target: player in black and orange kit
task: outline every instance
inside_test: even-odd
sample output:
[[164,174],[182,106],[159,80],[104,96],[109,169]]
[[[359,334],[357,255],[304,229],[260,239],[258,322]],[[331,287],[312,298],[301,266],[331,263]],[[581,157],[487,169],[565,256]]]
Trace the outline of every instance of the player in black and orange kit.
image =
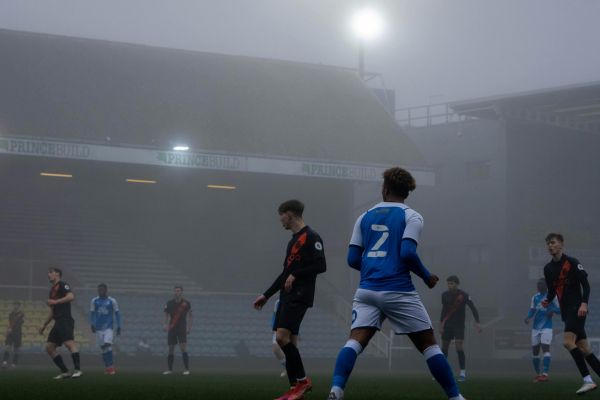
[[280,304],[275,316],[276,340],[286,357],[286,369],[291,388],[278,400],[297,400],[303,398],[305,393],[312,389],[312,382],[306,375],[300,354],[296,345],[300,325],[307,309],[313,306],[316,280],[317,275],[326,271],[326,264],[322,240],[316,232],[306,225],[302,217],[304,208],[303,203],[297,200],[289,200],[279,205],[278,212],[282,226],[293,233],[292,238],[288,244],[282,272],[265,292],[257,297],[253,304],[254,308],[260,310],[275,293],[280,292]]
[[191,331],[193,319],[190,302],[182,297],[183,289],[180,285],[174,288],[174,298],[168,301],[164,309],[165,317],[164,328],[168,333],[168,369],[162,373],[166,375],[172,374],[174,358],[174,349],[176,344],[179,344],[184,365],[183,375],[189,375],[189,357],[187,351],[187,336]]
[[564,323],[564,346],[571,354],[583,378],[584,382],[580,389],[576,390],[576,394],[583,394],[597,388],[590,375],[586,362],[600,376],[600,362],[590,348],[585,330],[585,322],[588,311],[588,304],[590,289],[586,271],[578,260],[563,253],[564,237],[558,233],[551,233],[546,236],[546,244],[552,259],[544,268],[544,275],[548,289],[547,298],[541,302],[545,308],[553,301],[554,297],[558,297],[561,313],[561,317]]
[[447,278],[448,291],[442,293],[442,304],[443,306],[440,319],[441,323],[440,331],[442,338],[442,351],[447,358],[448,356],[448,351],[451,341],[454,340],[459,362],[460,371],[458,381],[463,383],[466,379],[466,359],[464,351],[464,341],[466,306],[470,308],[476,323],[476,328],[479,334],[481,330],[479,318],[479,313],[469,295],[458,287],[461,281],[455,274]]
[[[48,271],[48,277],[49,281],[52,285],[47,303],[51,310],[49,315],[40,329],[38,333],[43,334],[45,329],[50,322],[54,319],[54,325],[49,334],[46,345],[46,351],[61,371],[61,373],[53,379],[77,378],[81,377],[82,373],[80,369],[80,356],[77,345],[74,339],[74,321],[71,314],[71,303],[75,298],[67,282],[62,281],[62,271],[56,267],[51,267]],[[63,344],[70,351],[74,366],[74,370],[72,374],[70,373],[57,349]]]
[[10,313],[8,318],[9,322],[5,342],[5,349],[2,362],[2,367],[4,368],[8,366],[9,357],[10,357],[9,349],[12,348],[13,354],[11,366],[13,368],[17,366],[19,354],[19,350],[22,344],[22,328],[25,318],[24,312],[20,310],[21,304],[18,300],[13,303],[13,309]]

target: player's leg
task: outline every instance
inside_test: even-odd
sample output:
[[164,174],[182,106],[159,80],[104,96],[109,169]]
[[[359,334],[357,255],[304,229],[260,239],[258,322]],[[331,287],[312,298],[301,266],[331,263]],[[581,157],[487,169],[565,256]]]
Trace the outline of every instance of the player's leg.
[[116,373],[114,366],[114,358],[112,346],[113,344],[113,329],[106,329],[100,332],[102,346],[101,347],[103,356],[103,358],[107,374],[112,375]]
[[276,340],[285,355],[286,361],[286,370],[291,383],[298,381],[302,381],[306,379],[306,375],[300,353],[297,346],[292,341],[293,336],[297,336],[302,321],[307,310],[307,306],[301,303],[281,301],[276,318],[277,329],[276,332]]
[[444,335],[446,332],[445,330],[443,335],[442,333],[442,345],[441,350],[442,348],[442,353],[447,357],[448,357],[448,353],[451,341],[451,339],[445,338],[444,339]]
[[455,342],[455,346],[459,363],[460,371],[458,381],[466,381],[466,358],[464,350],[464,339],[456,337]]
[[385,299],[383,305],[383,312],[390,322],[396,334],[407,334],[415,346],[424,356],[431,373],[446,393],[449,399],[456,400],[463,400],[449,364],[436,341],[430,318],[418,294],[384,292]]
[[536,334],[535,336],[532,336],[532,363],[536,374],[533,382],[538,382],[541,375],[541,371],[539,353],[540,355],[541,344],[539,341],[539,335]]
[[[276,358],[280,363],[283,368],[283,370],[279,376],[283,377],[287,375],[285,359],[285,355],[278,344],[276,338],[276,332],[273,332],[272,343],[272,349],[273,353]],[[297,346],[297,335],[293,335],[292,338],[292,343]],[[294,342],[294,338],[296,338],[296,343]]]
[[167,356],[168,369],[162,373],[165,375],[171,374],[173,369],[174,359],[174,352],[176,341],[176,339],[171,337],[171,331],[169,332],[168,349],[168,358]]
[[541,346],[542,351],[543,355],[543,366],[542,373],[540,377],[540,381],[543,382],[547,381],[548,379],[549,370],[551,362],[550,343],[542,343]]
[[353,301],[351,334],[349,338],[338,354],[336,361],[329,398],[333,400],[342,399],[345,387],[358,357],[367,345],[377,330],[379,330],[384,319],[383,314],[379,307],[382,300],[382,295],[378,292],[362,289],[358,289],[355,294]]
[[575,392],[579,395],[591,390],[594,390],[597,386],[593,381],[589,372],[589,370],[586,364],[584,355],[580,348],[577,345],[577,334],[571,330],[573,325],[573,318],[566,317],[565,326],[565,331],[563,336],[564,342],[564,347],[568,350],[575,362],[584,382],[580,389]]
[[432,328],[424,331],[409,333],[408,336],[419,351],[423,354],[432,375],[444,390],[449,399],[454,400],[464,400],[460,392],[450,366],[446,358],[437,344]]
[[332,383],[330,391],[329,399],[334,400],[343,399],[344,390],[358,357],[366,347],[371,339],[378,330],[374,327],[360,327],[351,330],[350,337],[338,354],[336,361]]
[[10,357],[9,349],[10,347],[10,336],[7,336],[6,342],[5,343],[5,347],[2,359],[2,367],[5,368],[8,366],[8,361]]
[[576,343],[577,346],[584,355],[585,360],[587,363],[598,376],[600,376],[600,362],[596,356],[593,352],[586,337],[581,338],[578,335],[578,339]]
[[[61,374],[54,378],[56,379],[61,379],[69,376],[68,369],[65,364],[62,357],[57,350],[58,344],[51,342],[47,342],[45,349],[47,353],[61,372]],[[52,335],[52,330],[51,333]]]
[[187,351],[187,338],[185,337],[180,337],[180,340],[179,345],[182,356],[182,358],[184,366],[184,370],[183,374],[185,375],[189,375],[189,357]]
[[[76,342],[72,339],[64,342],[64,346],[68,349],[71,354],[72,359],[74,367],[74,371],[72,377],[76,378],[81,376],[80,358],[80,354]],[[72,333],[71,336],[72,338]]]

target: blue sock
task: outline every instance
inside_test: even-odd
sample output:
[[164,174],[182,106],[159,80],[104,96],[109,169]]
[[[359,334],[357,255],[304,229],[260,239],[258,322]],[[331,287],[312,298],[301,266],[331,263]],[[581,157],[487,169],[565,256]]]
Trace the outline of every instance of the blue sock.
[[551,361],[551,356],[549,352],[548,353],[544,353],[543,362],[543,371],[546,375],[548,373]]
[[350,339],[340,351],[337,358],[333,377],[332,386],[336,386],[342,389],[344,389],[355,364],[358,356],[362,351],[362,346],[356,340]]
[[532,360],[534,369],[537,375],[540,375],[540,358],[537,356],[533,356]]
[[450,398],[459,396],[460,392],[453,375],[452,370],[446,358],[441,351],[438,345],[434,345],[429,347],[423,352],[428,366],[432,375],[443,389],[448,397]]
[[107,359],[108,367],[112,367],[113,365],[113,354],[112,350],[111,350],[106,353],[107,355]]

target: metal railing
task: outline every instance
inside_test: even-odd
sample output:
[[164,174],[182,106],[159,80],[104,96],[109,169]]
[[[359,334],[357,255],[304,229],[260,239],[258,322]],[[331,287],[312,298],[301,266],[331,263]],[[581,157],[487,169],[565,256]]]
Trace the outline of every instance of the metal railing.
[[459,114],[452,110],[447,103],[438,103],[411,107],[401,108],[395,109],[395,118],[398,124],[404,127],[416,128],[421,127],[430,127],[436,125],[459,122],[475,118]]

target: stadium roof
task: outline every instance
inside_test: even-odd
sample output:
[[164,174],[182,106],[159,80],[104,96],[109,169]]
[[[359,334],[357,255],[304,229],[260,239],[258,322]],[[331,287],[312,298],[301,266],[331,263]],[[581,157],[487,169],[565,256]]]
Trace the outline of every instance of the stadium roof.
[[352,70],[326,66],[206,53],[0,29],[0,75],[2,82],[0,93],[0,134],[83,141],[102,144],[115,144],[168,148],[180,141],[200,150],[352,162],[422,166],[426,164],[415,146]]
[[503,117],[522,119],[589,132],[600,133],[600,82],[587,83],[514,94],[472,100],[452,103],[451,108],[459,114],[477,118],[492,119]]

